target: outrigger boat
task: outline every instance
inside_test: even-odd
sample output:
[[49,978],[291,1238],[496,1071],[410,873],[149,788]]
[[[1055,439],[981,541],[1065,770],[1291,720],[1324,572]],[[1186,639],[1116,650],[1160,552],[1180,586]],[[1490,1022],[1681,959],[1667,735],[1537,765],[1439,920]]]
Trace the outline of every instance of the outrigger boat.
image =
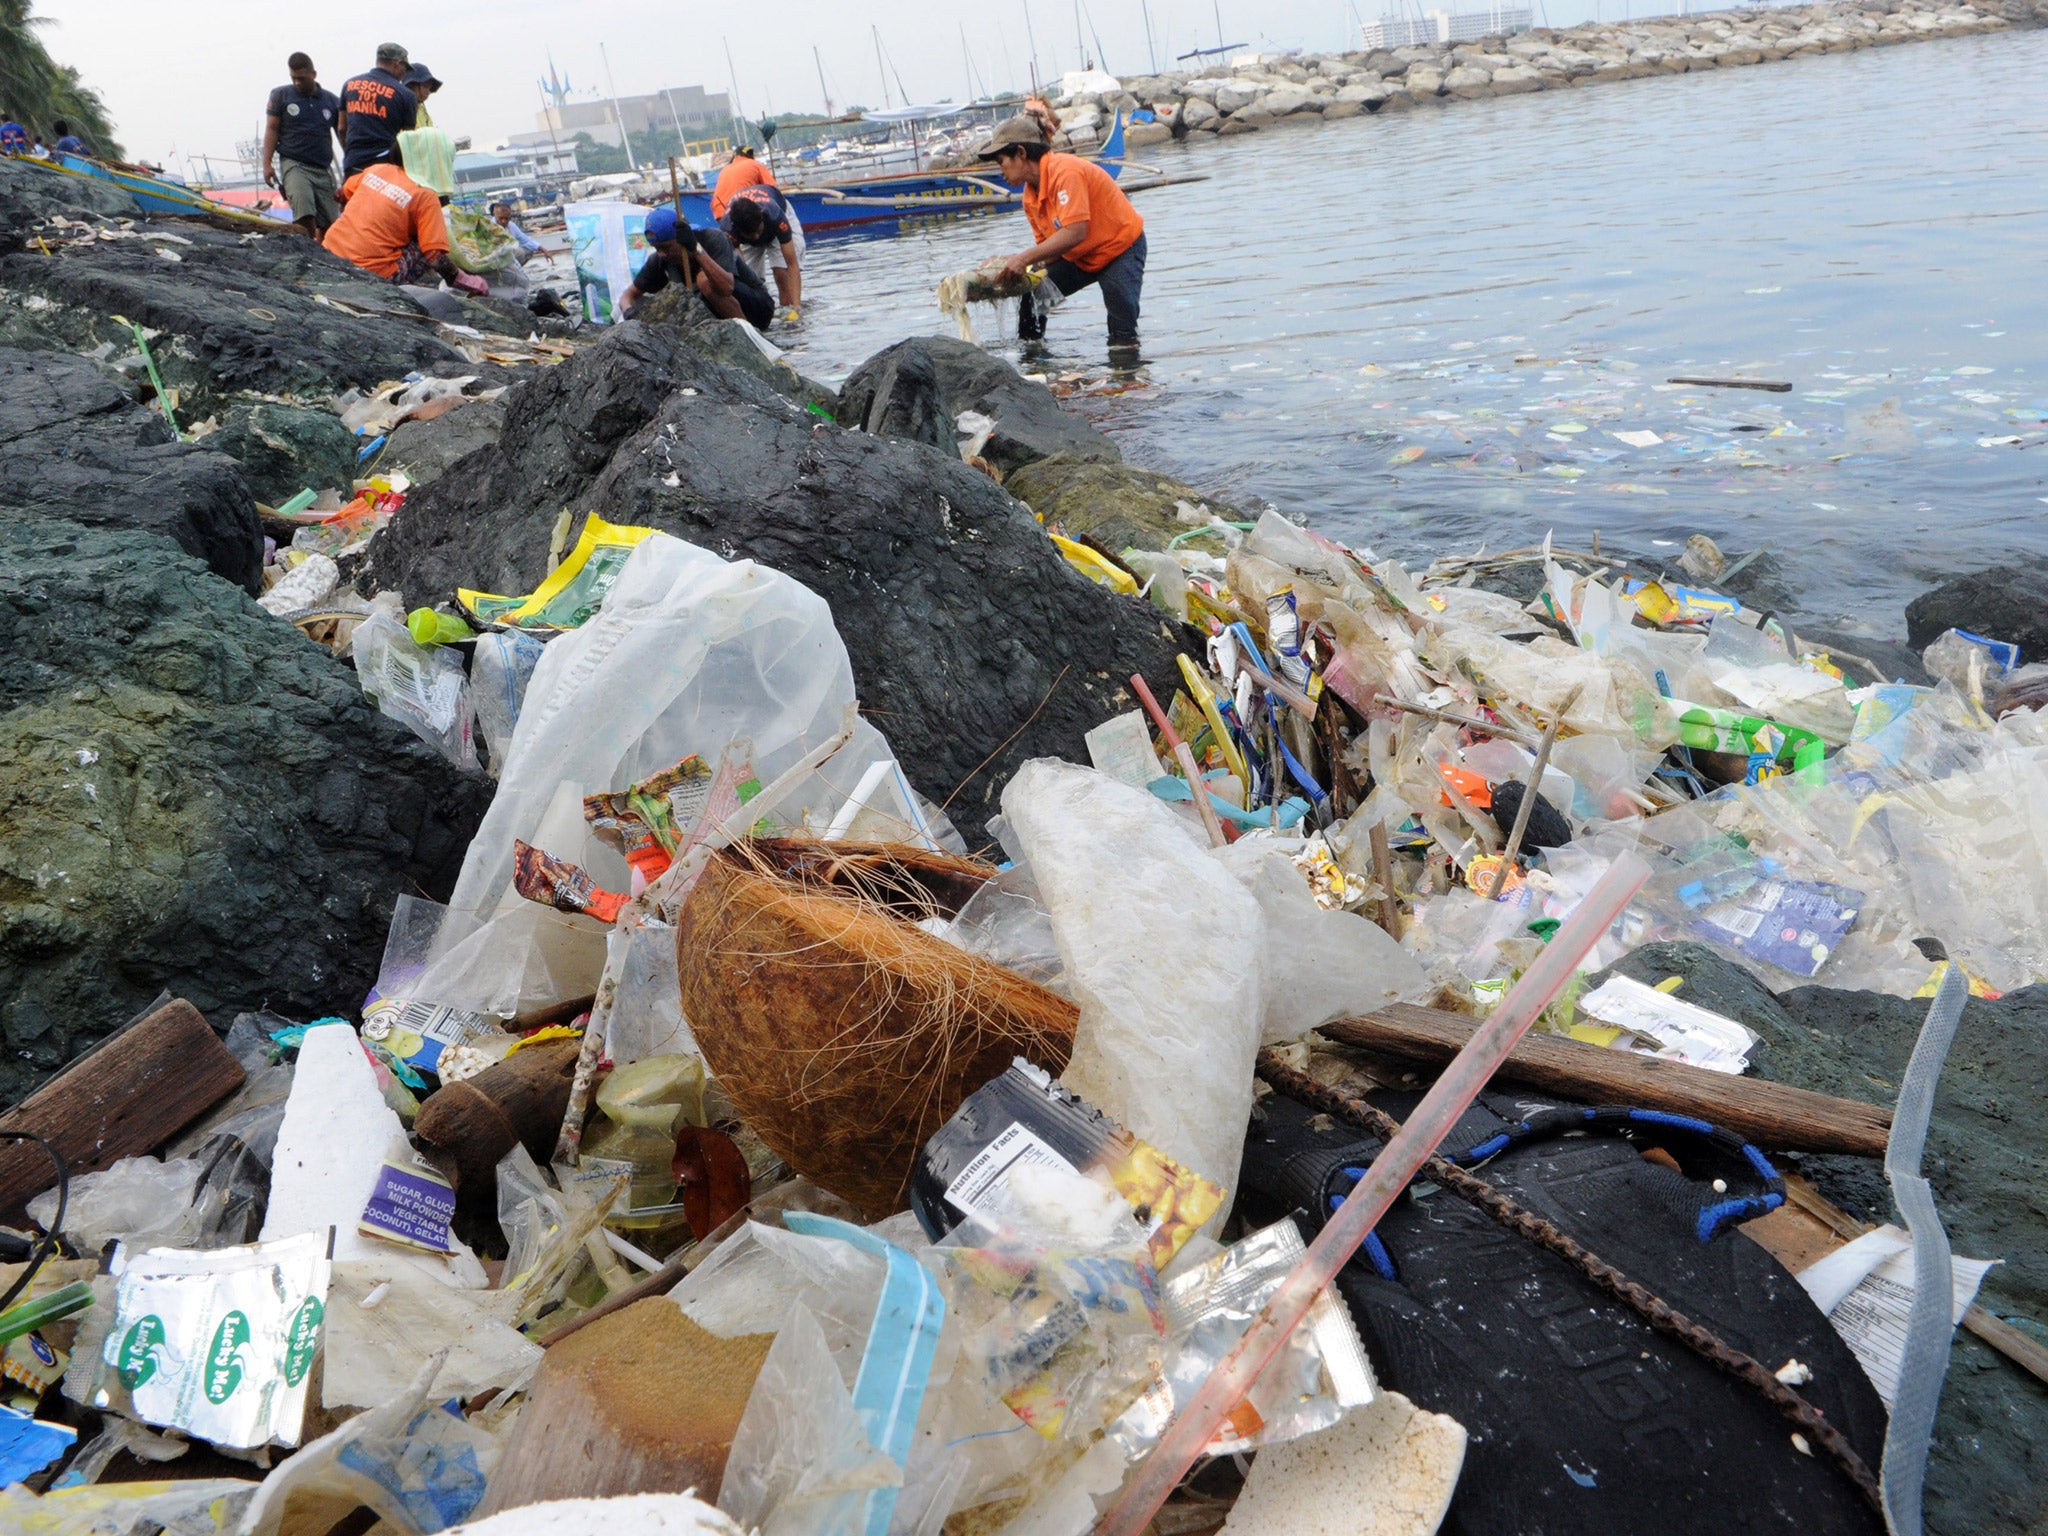
[[26,161],[59,173],[108,181],[130,193],[144,212],[151,215],[205,218],[241,229],[279,232],[281,222],[210,198],[200,190],[155,176],[135,167],[109,164],[73,154],[59,154],[52,160]]
[[[893,235],[929,222],[1005,212],[1021,207],[1021,195],[994,175],[955,170],[886,175],[815,184],[777,187],[800,220],[806,239]],[[1112,177],[1119,178],[1130,163],[1124,158],[1125,121],[1120,110],[1100,149],[1088,157],[1097,161]],[[709,191],[681,192],[678,210],[695,226],[712,224]]]

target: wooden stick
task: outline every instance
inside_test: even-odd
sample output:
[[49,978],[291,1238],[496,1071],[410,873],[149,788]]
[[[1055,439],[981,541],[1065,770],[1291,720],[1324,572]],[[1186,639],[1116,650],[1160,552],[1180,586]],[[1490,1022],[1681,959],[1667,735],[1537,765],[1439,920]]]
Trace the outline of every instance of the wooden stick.
[[1746,379],[1689,376],[1674,376],[1667,381],[1672,384],[1719,388],[1738,388],[1780,393],[1790,392],[1794,386],[1789,382]]
[[1375,693],[1374,701],[1402,712],[1414,714],[1461,726],[1523,746],[1533,751],[1538,744],[1536,739],[1512,727],[1491,722],[1475,717],[1456,714],[1400,700],[1389,695]]
[[[146,1154],[158,1148],[243,1084],[247,1073],[192,1004],[179,998],[129,1024],[69,1065],[0,1118],[0,1128],[34,1133],[48,1139],[64,1157],[71,1177],[105,1169],[121,1158]],[[0,1145],[0,1218],[13,1219],[28,1201],[57,1182],[49,1157],[33,1142]]]
[[1546,728],[1523,796],[1489,894],[1489,900],[1498,900],[1509,868],[1518,855],[1553,747],[1565,716],[1576,703],[1584,687],[1575,685]]
[[1386,823],[1383,819],[1373,824],[1369,833],[1371,855],[1376,879],[1382,890],[1379,906],[1380,924],[1397,942],[1402,938],[1400,910],[1394,887],[1390,845]]
[[[1499,1075],[1583,1102],[1630,1105],[1693,1115],[1732,1130],[1766,1149],[1882,1156],[1889,1133],[1892,1113],[1884,1107],[1621,1051],[1607,1050],[1563,1037],[1530,1033],[1517,1046]],[[1408,1061],[1438,1066],[1449,1061],[1472,1036],[1476,1021],[1459,1015],[1408,1005],[1394,1005],[1386,1010],[1321,1026],[1328,1038]]]
[[1167,742],[1190,786],[1192,798],[1210,839],[1212,847],[1224,847],[1227,841],[1214,807],[1209,801],[1207,787],[1190,749],[1171,724],[1141,674],[1131,674],[1130,681],[1142,704]]

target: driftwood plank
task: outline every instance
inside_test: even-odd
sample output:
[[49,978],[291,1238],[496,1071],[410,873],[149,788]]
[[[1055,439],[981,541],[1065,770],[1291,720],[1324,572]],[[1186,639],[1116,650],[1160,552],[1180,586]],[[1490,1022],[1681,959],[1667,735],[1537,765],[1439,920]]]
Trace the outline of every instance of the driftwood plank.
[[[104,1169],[120,1159],[154,1151],[243,1084],[246,1073],[192,1004],[178,998],[137,1020],[98,1045],[0,1117],[0,1129],[33,1132],[50,1140],[61,1152],[72,1175]],[[0,1217],[13,1218],[31,1198],[56,1184],[49,1157],[33,1143],[0,1143]]]
[[[1604,1049],[1562,1037],[1532,1033],[1517,1044],[1499,1076],[1583,1102],[1630,1105],[1692,1115],[1734,1131],[1767,1150],[1883,1155],[1892,1113],[1880,1106],[1830,1096],[1746,1076],[1735,1076],[1630,1053]],[[1320,1031],[1329,1038],[1403,1060],[1436,1066],[1448,1061],[1471,1039],[1475,1022],[1463,1016],[1410,1005],[1397,1005],[1373,1014],[1324,1025]]]

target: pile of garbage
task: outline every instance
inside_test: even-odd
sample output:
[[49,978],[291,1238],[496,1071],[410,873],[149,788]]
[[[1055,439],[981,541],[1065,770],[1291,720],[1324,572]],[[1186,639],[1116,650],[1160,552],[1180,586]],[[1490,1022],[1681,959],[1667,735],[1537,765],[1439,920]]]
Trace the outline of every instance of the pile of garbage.
[[[9,1112],[0,1178],[19,1231],[0,1309],[15,1406],[0,1408],[9,1529],[60,1533],[596,1530],[1265,1532],[1503,1530],[1541,1506],[1543,1529],[1771,1527],[1875,1531],[1880,1500],[1914,1523],[1952,1315],[1915,1292],[1940,1224],[1916,1189],[1932,1088],[1965,994],[2033,979],[2024,849],[1926,833],[2032,769],[2031,675],[1995,642],[1949,633],[1928,650],[1938,687],[1850,687],[1838,663],[1719,595],[1536,552],[1445,561],[1418,576],[1267,515],[1245,529],[1205,522],[1177,550],[1094,558],[1210,639],[1163,703],[1144,678],[1087,739],[1092,766],[1039,757],[1009,777],[980,857],[912,783],[859,703],[848,649],[823,598],[771,567],[591,516],[544,589],[522,598],[464,591],[462,618],[381,598],[331,618],[379,708],[451,760],[488,758],[498,783],[448,902],[398,900],[374,986],[325,1018],[242,1013],[222,1041],[187,1002],[165,999]],[[1937,996],[1897,1113],[1742,1077],[1755,1034],[1671,988],[1591,974],[1620,955],[1680,935],[1781,981],[1846,973]],[[1796,1151],[1882,1155],[1908,1224],[1869,1230],[1772,1159]],[[1544,572],[1535,601],[1505,598],[1478,578],[1522,560]],[[1551,1096],[1483,1091],[1495,1069],[1548,1082]],[[1988,1262],[1955,1262],[1955,1304],[1967,1309]],[[403,487],[365,486],[366,530]]]
[[[1040,388],[956,341],[904,343],[830,393],[758,352],[636,321],[583,348],[487,337],[429,367],[350,377],[324,406],[350,450],[287,496],[322,437],[215,394],[250,465],[286,436],[261,503],[226,448],[179,440],[207,383],[155,380],[162,515],[138,489],[0,515],[8,827],[0,842],[0,990],[21,1098],[0,1116],[0,1525],[46,1536],[309,1536],[561,1531],[1014,1536],[2039,1528],[2030,1447],[2048,1427],[2048,1251],[2031,1187],[2048,1132],[2019,1106],[2048,1063],[2039,818],[2042,676],[2013,635],[1945,622],[1907,682],[1714,586],[1739,565],[1700,543],[1677,571],[1545,546],[1405,567],[1135,469]],[[14,366],[113,426],[153,407],[50,333]],[[50,257],[37,282],[70,292],[97,249]],[[22,437],[17,479],[64,456]]]

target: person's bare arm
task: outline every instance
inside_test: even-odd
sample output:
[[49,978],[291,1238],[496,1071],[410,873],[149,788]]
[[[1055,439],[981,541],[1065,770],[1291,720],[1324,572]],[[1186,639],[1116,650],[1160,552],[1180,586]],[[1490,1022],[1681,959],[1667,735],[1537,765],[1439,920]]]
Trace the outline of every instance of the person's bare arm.
[[279,185],[275,162],[279,131],[279,120],[276,116],[266,114],[266,126],[261,152],[263,182],[273,188]]
[[1009,258],[1004,265],[1002,276],[1011,278],[1020,277],[1032,266],[1054,260],[1083,243],[1087,237],[1090,225],[1088,220],[1081,220],[1056,231],[1048,238],[1025,251]]

